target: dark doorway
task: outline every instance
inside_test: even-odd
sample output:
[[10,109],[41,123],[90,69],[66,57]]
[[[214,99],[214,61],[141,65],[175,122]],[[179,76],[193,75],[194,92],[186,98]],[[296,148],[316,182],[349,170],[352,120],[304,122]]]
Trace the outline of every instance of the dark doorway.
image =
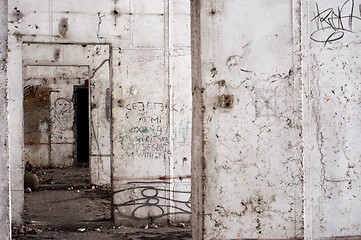
[[74,123],[75,145],[75,161],[78,166],[88,166],[89,164],[89,104],[89,93],[87,85],[75,85],[73,94],[74,100]]

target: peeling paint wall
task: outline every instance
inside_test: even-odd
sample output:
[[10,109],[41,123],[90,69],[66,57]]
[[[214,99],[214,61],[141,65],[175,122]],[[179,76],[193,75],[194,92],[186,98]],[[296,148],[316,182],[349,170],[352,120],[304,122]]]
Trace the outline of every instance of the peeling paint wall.
[[304,20],[309,24],[309,28],[303,27],[308,50],[305,55],[305,86],[304,90],[305,112],[305,137],[310,140],[305,142],[305,166],[306,170],[305,181],[305,199],[306,203],[305,236],[314,238],[329,237],[361,236],[361,179],[360,175],[361,163],[361,151],[359,145],[359,137],[361,133],[360,117],[361,107],[360,102],[361,96],[360,92],[361,72],[360,63],[361,15],[360,11],[361,1],[356,0],[348,1],[331,1],[319,0],[308,2],[308,13]]
[[[156,0],[151,3],[143,0],[117,1],[107,0],[100,3],[95,0],[87,1],[87,5],[78,1],[61,1],[19,0],[10,2],[9,25],[12,44],[10,55],[12,59],[11,80],[12,110],[18,113],[19,118],[14,121],[12,142],[13,150],[12,160],[13,172],[19,175],[21,168],[22,153],[15,152],[15,148],[22,149],[24,142],[21,142],[23,113],[17,110],[30,107],[21,101],[25,89],[38,87],[49,94],[43,107],[44,115],[35,123],[23,126],[25,130],[32,129],[25,133],[25,155],[40,165],[62,163],[70,166],[74,160],[68,155],[72,152],[74,137],[69,125],[73,116],[63,115],[71,112],[71,86],[82,82],[84,77],[88,76],[90,85],[90,131],[92,135],[90,145],[92,182],[96,184],[112,184],[114,189],[114,216],[117,223],[127,223],[135,225],[157,221],[166,222],[190,221],[191,109],[190,52],[190,12],[189,1],[185,0],[178,1]],[[14,208],[16,213],[20,213],[21,201]],[[29,101],[39,101],[39,95],[35,94]],[[56,105],[58,99],[64,100],[61,105]],[[32,118],[31,111],[23,115]],[[62,145],[54,150],[51,145]],[[61,112],[65,107],[70,107],[65,111]],[[18,183],[17,190],[22,191]],[[44,110],[50,108],[50,113]],[[19,214],[16,219],[22,219]],[[52,142],[53,138],[59,140]]]
[[[8,60],[8,38],[7,36],[8,28],[6,24],[1,24],[0,29],[0,100],[0,113],[1,111],[0,120],[1,127],[0,132],[0,162],[1,160],[0,169],[0,234],[1,238],[7,240],[11,239],[11,228],[10,223],[11,219],[10,210],[10,186],[9,165],[9,161],[8,120],[9,122],[8,113],[8,94],[7,96],[8,86],[7,66]],[[6,1],[0,1],[0,22],[4,23],[7,19],[8,7]]]
[[216,0],[214,1],[194,1],[192,6],[193,34],[193,92],[194,116],[193,153],[194,169],[192,170],[194,215],[193,239],[262,239],[303,238],[303,185],[301,103],[301,86],[299,30],[300,10],[298,1],[241,1]]

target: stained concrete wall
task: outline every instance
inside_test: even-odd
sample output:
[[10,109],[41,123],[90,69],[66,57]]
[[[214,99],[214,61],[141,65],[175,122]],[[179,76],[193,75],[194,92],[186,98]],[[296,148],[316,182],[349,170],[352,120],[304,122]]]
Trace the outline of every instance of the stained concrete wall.
[[[78,1],[61,1],[19,0],[10,2],[9,25],[11,42],[10,49],[11,68],[10,79],[11,110],[16,118],[12,123],[12,150],[11,156],[13,176],[19,176],[22,172],[22,153],[16,149],[23,149],[23,105],[22,101],[24,84],[21,79],[31,79],[28,85],[39,85],[43,73],[50,75],[51,71],[38,70],[43,67],[77,66],[84,65],[89,66],[90,85],[94,99],[90,97],[91,121],[91,133],[98,137],[91,140],[91,155],[92,183],[109,184],[111,178],[114,189],[115,219],[117,223],[127,222],[131,224],[150,223],[154,221],[190,221],[190,139],[191,127],[190,34],[189,2],[185,0],[179,1],[156,0],[151,3],[143,0],[119,1],[87,1],[87,5]],[[20,200],[23,193],[21,180],[13,179],[17,190],[12,193],[17,195]],[[21,219],[22,200],[13,206],[17,221]],[[91,84],[107,78],[110,85],[106,87]],[[100,59],[105,54],[109,56],[91,65],[92,58]],[[45,76],[46,80],[43,85],[50,86],[51,76]],[[53,98],[56,94],[51,92],[49,100],[52,106]],[[96,46],[109,46],[107,52],[103,52],[105,48]],[[46,126],[39,124],[40,129],[46,130]],[[88,46],[95,46],[87,53]],[[53,83],[52,88],[61,86]],[[69,93],[62,97],[69,98]]]
[[[8,124],[8,93],[7,95],[8,78],[7,74],[8,38],[7,36],[8,28],[6,24],[1,24],[0,29],[0,100],[0,113],[1,111],[0,120],[1,127],[0,132],[0,179],[0,235],[2,239],[11,239],[11,230],[10,223],[11,219],[10,210],[10,187],[9,164],[9,157]],[[7,20],[8,7],[6,1],[0,1],[0,22],[5,23]]]
[[[264,7],[265,1],[250,1],[239,5],[234,1],[198,1],[193,3],[194,37],[193,51],[194,55],[193,69],[201,69],[193,72],[194,90],[193,94],[194,110],[194,138],[193,159],[195,167],[192,173],[195,192],[192,203],[195,211],[193,222],[199,222],[201,226],[194,225],[194,239],[283,238],[302,236],[302,204],[301,200],[302,187],[301,183],[302,157],[299,149],[301,128],[299,119],[300,107],[292,101],[294,94],[300,95],[300,91],[295,84],[295,72],[293,59],[292,4],[287,0]],[[279,10],[283,14],[273,14]]]
[[[193,160],[196,166],[192,173],[195,190],[194,202],[196,214],[193,220],[201,223],[202,227],[195,225],[193,238],[198,239],[283,238],[301,237],[303,233],[302,178],[303,180],[301,107],[300,103],[301,87],[299,68],[299,43],[297,34],[299,13],[297,1],[283,1],[271,2],[258,0],[245,2],[229,1],[197,1],[193,3],[194,37],[194,56],[193,69],[201,69],[194,72],[194,93],[195,115]],[[202,209],[196,209],[200,204]]]
[[[114,82],[113,91],[113,112],[114,126],[122,126],[113,129],[113,166],[114,214],[116,223],[128,223],[145,224],[172,221],[189,221],[191,209],[190,204],[190,136],[191,129],[190,68],[190,48],[189,1],[152,1],[152,4],[144,4],[140,1],[131,1],[130,9],[134,16],[130,18],[133,25],[132,33],[133,45],[114,52],[114,63],[119,63],[119,67],[114,72],[114,78],[122,77],[123,81]],[[148,29],[141,35],[144,27]]]
[[330,237],[361,236],[361,180],[360,176],[361,162],[361,151],[359,145],[359,137],[361,133],[360,76],[361,71],[360,64],[361,14],[359,10],[361,1],[309,1],[304,10],[305,15],[304,22],[308,23],[309,27],[303,26],[305,41],[304,74],[304,107],[305,159],[305,211],[306,215],[305,224],[305,237],[317,239],[323,237]]
[[264,238],[286,239],[290,238],[323,239],[361,235],[360,201],[361,183],[358,170],[361,166],[360,152],[357,141],[360,131],[359,57],[360,29],[359,1],[261,1],[242,1],[192,1],[193,105],[194,109],[193,124],[192,174],[193,186],[192,198],[193,210],[193,239],[221,239]]

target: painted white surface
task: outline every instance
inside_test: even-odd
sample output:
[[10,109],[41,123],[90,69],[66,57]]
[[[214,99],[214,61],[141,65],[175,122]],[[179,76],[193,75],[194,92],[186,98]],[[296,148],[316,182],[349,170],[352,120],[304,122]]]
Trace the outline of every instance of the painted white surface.
[[306,207],[305,212],[308,217],[305,221],[305,237],[310,238],[356,236],[361,236],[361,180],[360,176],[361,162],[361,151],[359,145],[359,137],[361,133],[360,120],[361,100],[360,87],[360,59],[361,15],[359,8],[361,1],[336,1],[314,0],[308,2],[308,13],[303,20],[308,23],[309,27],[303,26],[304,34],[308,38],[305,44],[308,49],[305,55],[305,86],[304,90],[305,102],[305,130],[308,141],[305,141],[305,167],[307,171],[305,195]]
[[[195,115],[193,160],[197,168],[192,173],[195,189],[193,198],[196,210],[194,220],[199,220],[200,226],[194,226],[194,239],[239,239],[246,238],[259,239],[263,238],[270,239],[294,238],[303,236],[302,180],[303,176],[302,160],[301,93],[298,56],[299,44],[297,35],[299,12],[297,1],[225,1],[199,1],[193,5],[194,16],[195,23],[193,31],[195,47],[193,51],[195,59],[193,63],[194,77],[194,99]],[[230,95],[234,98],[231,108],[221,104],[220,97],[224,95]],[[201,134],[201,138],[195,134]]]
[[23,177],[18,177],[24,175],[24,167],[22,159],[23,153],[22,149],[24,145],[23,136],[23,115],[22,100],[23,96],[22,71],[21,60],[22,60],[21,53],[21,44],[16,41],[15,37],[10,35],[9,38],[9,48],[11,50],[8,54],[8,77],[9,81],[8,85],[9,103],[9,147],[10,169],[11,199],[11,203],[12,223],[18,226],[23,225],[22,213],[23,215],[24,184]]
[[[361,25],[359,8],[361,1],[279,1],[271,3],[259,0],[237,4],[233,1],[198,1],[193,4],[194,34],[193,42],[202,46],[194,50],[194,113],[193,186],[194,221],[200,223],[193,226],[193,239],[286,238],[324,239],[359,237],[361,233],[360,203],[361,183],[359,171],[361,163],[358,142],[360,131],[360,84],[359,49]],[[230,108],[221,108],[218,97],[223,94],[234,95],[234,105]],[[196,114],[203,110],[204,114]]]
[[[9,29],[17,48],[11,48],[14,69],[11,73],[13,104],[14,108],[23,109],[20,101],[22,93],[20,78],[13,78],[17,73],[15,69],[21,68],[21,58],[25,60],[24,65],[89,65],[90,75],[91,143],[91,179],[94,184],[109,184],[111,175],[115,192],[136,187],[139,191],[130,191],[117,192],[113,202],[120,207],[122,212],[131,213],[135,207],[123,204],[126,199],[138,199],[143,195],[139,189],[156,187],[161,188],[159,198],[166,197],[165,205],[159,202],[140,211],[140,216],[147,216],[143,221],[150,222],[158,217],[162,221],[190,221],[190,129],[191,123],[190,46],[189,1],[185,0],[178,1],[158,0],[150,2],[140,0],[122,1],[104,0],[101,5],[97,0],[89,0],[86,4],[75,1],[61,1],[19,0],[10,2]],[[115,213],[116,222],[121,223],[140,224],[134,219],[122,216]],[[21,136],[22,117],[15,120],[13,128],[17,127],[15,136]],[[22,142],[14,138],[13,145],[22,148]],[[17,152],[17,162],[20,167],[21,153]],[[93,46],[101,46],[89,50],[89,42]],[[14,173],[19,174],[19,169],[14,169]],[[106,80],[109,84],[99,84]]]
[[[8,98],[7,93],[8,89],[7,62],[8,37],[7,36],[8,28],[6,24],[1,24],[0,29],[0,100],[0,113],[1,111],[0,122],[1,126],[0,133],[0,156],[1,160],[0,171],[0,224],[0,235],[2,239],[11,239],[11,228],[10,223],[11,219],[10,208],[10,181],[9,170],[10,162],[9,164],[8,127]],[[8,10],[7,1],[0,1],[0,22],[6,22]]]
[[[131,1],[130,10],[133,14],[131,18],[131,23],[135,23],[134,28],[130,28],[132,45],[119,51],[113,51],[115,64],[119,62],[120,66],[114,69],[113,102],[113,153],[114,157],[113,166],[113,179],[115,194],[114,198],[116,223],[127,222],[131,221],[141,223],[159,221],[166,222],[168,218],[172,222],[189,221],[190,217],[190,130],[191,123],[190,74],[189,1],[155,1],[148,5],[141,1]],[[150,19],[149,24],[137,23],[146,19]],[[152,201],[153,205],[146,204],[147,199]],[[116,81],[119,76],[123,81]],[[166,206],[161,205],[166,199]],[[138,84],[139,80],[143,83]]]

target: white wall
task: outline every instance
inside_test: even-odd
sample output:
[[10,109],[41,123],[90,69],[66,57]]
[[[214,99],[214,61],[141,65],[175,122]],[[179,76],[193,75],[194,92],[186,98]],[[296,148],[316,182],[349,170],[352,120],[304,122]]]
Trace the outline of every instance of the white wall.
[[304,22],[309,24],[302,27],[305,38],[304,77],[304,95],[305,169],[305,200],[306,206],[305,237],[312,237],[316,239],[322,237],[338,237],[361,235],[361,180],[360,176],[361,162],[361,149],[359,145],[359,137],[361,133],[361,101],[360,84],[361,80],[360,55],[361,24],[359,8],[361,1],[331,1],[320,0],[316,1],[310,1],[304,6],[305,14]]
[[113,155],[113,176],[115,216],[116,223],[132,223],[143,224],[160,221],[190,221],[190,155],[191,107],[190,90],[190,50],[189,1],[173,1],[152,1],[152,4],[145,4],[141,1],[132,1],[127,11],[134,13],[130,18],[131,41],[120,50],[114,51],[114,64],[119,63],[119,67],[114,69],[114,79],[122,78],[122,81],[114,81],[113,90]]
[[[7,35],[8,29],[6,24],[1,24],[0,29],[0,100],[0,113],[1,111],[0,120],[1,127],[0,132],[0,162],[1,160],[0,169],[0,230],[0,235],[2,239],[11,239],[11,230],[10,223],[11,219],[10,212],[10,187],[9,164],[8,134],[8,107],[7,88],[8,84],[7,67],[7,57],[8,39]],[[0,21],[5,23],[7,19],[8,7],[6,1],[0,1]]]
[[[156,0],[150,4],[146,0],[117,1],[105,0],[100,5],[98,0],[89,0],[87,4],[77,1],[63,1],[19,0],[10,2],[9,24],[10,35],[13,40],[10,50],[12,69],[10,73],[12,108],[17,117],[12,124],[13,137],[11,141],[13,146],[11,156],[14,175],[19,175],[22,170],[22,153],[14,150],[23,148],[22,133],[22,58],[26,57],[25,65],[69,65],[80,64],[79,50],[85,45],[100,46],[109,46],[108,52],[104,53],[104,48],[93,49],[84,56],[90,59],[82,59],[86,66],[94,58],[100,59],[105,54],[111,57],[106,61],[94,63],[90,68],[91,83],[103,79],[109,79],[109,97],[107,97],[107,88],[91,85],[92,98],[90,103],[93,126],[91,132],[98,140],[91,140],[91,169],[92,183],[109,184],[111,175],[114,189],[115,219],[117,223],[139,224],[143,222],[162,221],[190,221],[190,159],[191,107],[190,58],[190,22],[189,1],[185,0],[178,1]],[[125,203],[128,199],[135,202],[144,195],[143,189],[152,190],[157,186],[154,204],[141,209],[139,217],[132,218],[132,213],[137,206]],[[78,46],[64,55],[62,49],[59,56],[57,47]],[[23,193],[22,185],[15,179],[18,194]],[[21,202],[14,206],[14,212],[21,213]],[[112,112],[106,110],[109,105]],[[121,216],[120,212],[127,213]],[[21,219],[20,213],[17,219]]]
[[[254,1],[197,1],[193,3],[193,44],[194,61],[192,66],[194,86],[194,127],[193,159],[195,167],[192,172],[194,217],[192,221],[200,224],[193,224],[193,239],[222,239],[263,238],[268,239],[295,238],[303,236],[303,211],[302,190],[303,186],[301,104],[301,92],[298,30],[299,8],[297,1]],[[230,103],[225,102],[230,98]]]
[[[361,164],[358,137],[360,133],[360,71],[359,48],[361,27],[359,1],[281,1],[273,2],[259,0],[239,3],[235,1],[194,1],[192,7],[193,31],[193,100],[194,114],[192,159],[194,164],[192,170],[193,190],[192,194],[193,214],[193,239],[286,238],[324,239],[356,237],[361,235],[360,201],[361,183],[359,171]],[[221,95],[229,95],[234,98],[233,106],[224,108],[220,99]]]

